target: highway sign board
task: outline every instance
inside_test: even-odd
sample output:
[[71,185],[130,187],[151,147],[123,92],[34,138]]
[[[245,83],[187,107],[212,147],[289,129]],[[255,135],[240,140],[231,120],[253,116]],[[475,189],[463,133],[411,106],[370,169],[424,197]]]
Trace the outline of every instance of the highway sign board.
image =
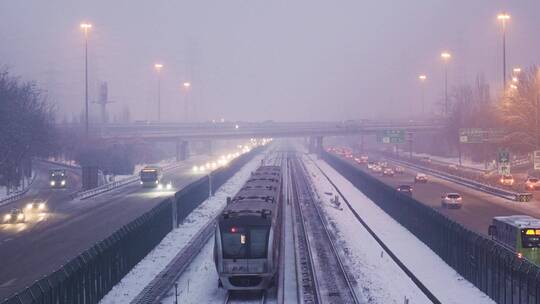
[[504,130],[496,129],[469,128],[460,128],[459,131],[459,139],[460,143],[471,144],[475,144],[489,142],[495,142],[499,141],[503,138],[505,133]]
[[388,144],[400,144],[405,142],[405,131],[403,130],[382,130],[384,131],[379,131],[377,134],[377,140],[379,143]]
[[534,167],[535,170],[540,170],[540,150],[535,150],[537,151],[534,151],[533,159]]
[[505,175],[509,175],[510,173],[510,154],[508,150],[499,150],[497,156],[498,154],[498,168],[499,174]]

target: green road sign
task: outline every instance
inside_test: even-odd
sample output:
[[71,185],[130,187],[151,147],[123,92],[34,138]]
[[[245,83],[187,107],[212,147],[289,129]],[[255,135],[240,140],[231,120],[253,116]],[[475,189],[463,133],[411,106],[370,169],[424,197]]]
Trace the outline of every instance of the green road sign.
[[405,131],[403,130],[382,130],[384,131],[379,131],[377,134],[377,140],[379,143],[388,144],[398,144],[405,143]]
[[509,151],[505,150],[499,150],[498,153],[498,162],[501,163],[509,163],[510,161],[510,156]]
[[460,128],[459,131],[459,139],[460,143],[469,144],[474,144],[490,142],[500,142],[503,138],[506,133],[504,130],[498,129],[492,129],[470,128]]

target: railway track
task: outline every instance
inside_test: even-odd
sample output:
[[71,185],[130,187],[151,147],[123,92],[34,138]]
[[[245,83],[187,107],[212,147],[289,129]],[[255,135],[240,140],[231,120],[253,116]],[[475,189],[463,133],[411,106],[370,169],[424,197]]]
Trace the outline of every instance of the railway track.
[[291,176],[294,226],[297,260],[297,273],[299,302],[306,303],[361,303],[354,287],[356,283],[348,273],[337,250],[325,221],[315,201],[306,172],[301,162],[297,157],[293,156],[288,163]]

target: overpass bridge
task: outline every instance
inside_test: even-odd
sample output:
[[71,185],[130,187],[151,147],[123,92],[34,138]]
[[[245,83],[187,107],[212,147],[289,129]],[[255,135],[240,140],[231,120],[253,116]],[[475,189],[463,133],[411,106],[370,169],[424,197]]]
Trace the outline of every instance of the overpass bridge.
[[[146,142],[171,142],[176,143],[176,154],[179,161],[187,156],[188,142],[207,142],[211,151],[211,142],[217,140],[252,138],[307,138],[315,150],[321,149],[324,137],[335,136],[370,135],[386,130],[402,130],[408,133],[436,132],[444,127],[442,123],[433,121],[369,121],[364,120],[360,121],[334,122],[231,122],[171,123],[141,122],[95,125],[91,127],[91,134],[95,141],[106,144],[132,144]],[[78,129],[81,125],[64,125],[59,129],[70,130]]]

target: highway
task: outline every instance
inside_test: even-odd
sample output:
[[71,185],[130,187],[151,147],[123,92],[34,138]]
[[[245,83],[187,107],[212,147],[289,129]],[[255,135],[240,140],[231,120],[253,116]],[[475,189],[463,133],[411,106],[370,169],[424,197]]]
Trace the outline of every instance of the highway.
[[0,209],[0,213],[4,214],[13,207],[23,207],[30,201],[38,197],[47,201],[47,210],[42,213],[27,213],[28,218],[26,223],[0,225],[0,259],[2,267],[0,267],[0,300],[7,297],[29,285],[39,278],[56,270],[62,265],[99,241],[107,237],[122,226],[149,210],[160,202],[202,175],[192,172],[192,167],[208,161],[210,156],[193,156],[179,167],[164,173],[164,180],[173,182],[173,190],[161,192],[155,189],[142,188],[138,183],[133,183],[86,200],[72,199],[70,194],[80,188],[80,177],[70,171],[67,190],[48,189],[48,175],[41,174],[36,180],[31,191],[36,193]]
[[[392,177],[382,176],[382,174],[376,174],[367,169],[366,165],[360,165],[350,159],[346,159],[362,170],[374,176],[381,181],[395,188],[400,185],[413,185],[413,197],[424,204],[431,207],[469,229],[485,235],[487,235],[487,230],[494,216],[499,216],[520,214],[524,214],[540,218],[540,202],[537,200],[525,203],[520,203],[508,200],[498,197],[444,180],[428,175],[429,181],[425,184],[414,184],[414,177],[417,172],[406,168],[404,174],[397,174]],[[461,209],[446,209],[441,207],[441,195],[447,192],[456,192],[461,194],[463,198],[463,205]],[[383,159],[384,158],[370,155],[370,161]]]

